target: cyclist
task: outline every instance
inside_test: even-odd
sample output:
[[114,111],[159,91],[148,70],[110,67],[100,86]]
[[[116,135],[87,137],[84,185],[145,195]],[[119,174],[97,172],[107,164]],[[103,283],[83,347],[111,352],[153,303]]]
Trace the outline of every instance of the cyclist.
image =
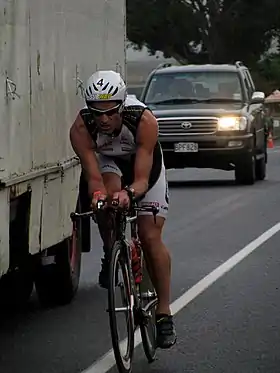
[[[165,169],[161,147],[158,141],[158,127],[157,120],[149,109],[140,101],[127,97],[127,88],[119,73],[112,71],[97,71],[88,80],[85,89],[85,95],[86,107],[79,112],[70,130],[70,138],[73,149],[81,161],[82,171],[80,186],[81,203],[85,203],[88,195],[93,209],[99,200],[110,199],[118,199],[121,206],[128,206],[133,198],[142,197],[139,206],[155,205],[160,208],[155,222],[151,213],[139,213],[138,222],[139,235],[150,271],[150,275],[158,295],[157,320],[157,343],[159,348],[168,348],[176,343],[176,334],[174,324],[169,305],[171,261],[169,252],[162,241],[162,231],[168,210],[168,189]],[[108,257],[109,245],[106,240],[109,228],[106,224],[106,209],[103,218],[99,217],[97,222],[104,245],[104,256],[98,283],[104,288],[108,288]],[[83,210],[90,208],[84,206]]]

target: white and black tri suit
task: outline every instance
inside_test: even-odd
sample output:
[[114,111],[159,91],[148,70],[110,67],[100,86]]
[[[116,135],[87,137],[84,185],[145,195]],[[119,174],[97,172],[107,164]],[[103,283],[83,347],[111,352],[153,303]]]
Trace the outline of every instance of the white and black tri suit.
[[[128,97],[126,100],[122,115],[123,124],[120,131],[111,136],[99,132],[93,117],[89,109],[85,107],[79,112],[88,131],[96,145],[96,151],[99,162],[101,173],[113,172],[122,177],[123,185],[129,185],[133,182],[134,174],[134,165],[136,150],[137,149],[136,140],[137,129],[143,113],[145,109],[149,109],[139,100]],[[153,156],[153,163],[150,175],[148,191],[139,203],[140,206],[156,205],[159,209],[159,216],[166,218],[168,211],[168,206],[169,202],[165,168],[163,158],[162,150],[159,142],[157,142],[154,149]],[[83,185],[86,181],[81,179],[80,187],[87,190],[87,185]],[[141,213],[150,215],[150,213]]]

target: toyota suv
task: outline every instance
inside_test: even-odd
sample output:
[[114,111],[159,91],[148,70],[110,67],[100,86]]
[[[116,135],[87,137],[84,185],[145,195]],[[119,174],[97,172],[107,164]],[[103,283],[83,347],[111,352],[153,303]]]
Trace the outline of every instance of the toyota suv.
[[226,65],[218,64],[175,66],[163,66],[153,71],[148,78],[142,93],[141,99],[153,112],[159,122],[159,140],[162,146],[166,169],[191,167],[204,168],[213,168],[225,170],[234,170],[236,182],[243,184],[252,184],[257,180],[263,180],[266,176],[267,150],[264,111],[264,104],[265,94],[256,90],[250,72],[242,62]]

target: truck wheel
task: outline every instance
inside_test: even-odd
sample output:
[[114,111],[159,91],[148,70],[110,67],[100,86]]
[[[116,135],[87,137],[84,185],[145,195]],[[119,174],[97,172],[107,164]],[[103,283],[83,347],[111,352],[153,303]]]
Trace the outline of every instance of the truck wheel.
[[266,177],[266,158],[264,157],[256,161],[256,179],[259,180],[264,180]]
[[79,224],[74,222],[72,236],[54,247],[47,250],[48,254],[47,256],[42,255],[40,259],[41,263],[38,265],[37,272],[35,279],[35,284],[36,290],[40,303],[44,306],[51,306],[64,305],[70,303],[74,297],[78,289],[81,265],[81,245]]
[[33,274],[30,268],[30,271],[16,270],[7,274],[1,279],[0,286],[1,298],[0,305],[7,308],[12,310],[24,308],[27,305],[33,290]]
[[248,158],[241,163],[236,165],[235,172],[235,178],[237,183],[239,184],[248,185],[252,185],[255,183],[256,179],[256,162],[255,155],[250,155]]

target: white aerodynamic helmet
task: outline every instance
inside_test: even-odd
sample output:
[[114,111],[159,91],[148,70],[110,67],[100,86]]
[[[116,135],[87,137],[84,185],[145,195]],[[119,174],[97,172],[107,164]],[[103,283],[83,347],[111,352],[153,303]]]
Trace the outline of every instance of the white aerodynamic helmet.
[[88,79],[85,90],[85,98],[86,102],[105,101],[119,101],[124,102],[126,98],[127,94],[127,88],[125,83],[120,74],[111,70],[102,70],[96,72]]

